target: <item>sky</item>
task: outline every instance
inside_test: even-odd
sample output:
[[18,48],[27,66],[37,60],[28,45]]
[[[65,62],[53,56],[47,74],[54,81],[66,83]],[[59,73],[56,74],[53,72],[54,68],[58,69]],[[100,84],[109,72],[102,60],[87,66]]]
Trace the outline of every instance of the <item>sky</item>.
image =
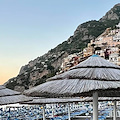
[[21,67],[22,66],[26,65],[30,61],[46,53],[51,49],[55,47],[59,44],[66,40],[71,36],[75,33],[74,32],[78,25],[90,20],[98,20],[103,16],[104,16],[106,12],[112,8],[115,4],[120,3],[119,0],[0,0],[0,83],[1,85],[7,81],[11,78],[17,76]]

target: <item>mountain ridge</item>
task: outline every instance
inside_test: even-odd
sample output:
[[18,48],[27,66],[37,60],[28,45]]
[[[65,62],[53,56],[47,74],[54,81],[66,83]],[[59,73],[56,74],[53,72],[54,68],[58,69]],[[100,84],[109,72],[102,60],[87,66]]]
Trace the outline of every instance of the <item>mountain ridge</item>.
[[19,74],[15,77],[8,80],[4,85],[9,88],[12,89],[19,91],[21,91],[21,92],[32,87],[45,82],[47,78],[54,76],[59,70],[63,60],[63,58],[67,57],[68,55],[73,53],[82,51],[86,46],[89,41],[90,43],[90,40],[94,39],[104,32],[106,28],[110,27],[114,28],[117,23],[118,25],[120,18],[120,3],[118,4],[117,4],[110,10],[101,18],[97,21],[98,20],[94,20],[88,21],[79,25],[74,32],[74,34],[67,39],[69,40],[67,40],[62,43],[58,45],[54,48],[48,51],[49,52],[31,61],[26,65],[21,67]]

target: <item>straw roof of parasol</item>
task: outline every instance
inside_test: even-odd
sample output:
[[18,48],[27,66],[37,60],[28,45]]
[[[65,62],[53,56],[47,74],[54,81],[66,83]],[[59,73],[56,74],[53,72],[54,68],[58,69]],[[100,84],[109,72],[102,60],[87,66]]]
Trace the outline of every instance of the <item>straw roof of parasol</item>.
[[114,64],[109,62],[103,58],[100,57],[96,55],[93,55],[86,60],[82,62],[76,66],[71,68],[70,70],[66,72],[48,79],[47,82],[40,85],[36,87],[34,87],[26,91],[25,90],[25,94],[32,96],[40,96],[41,94],[52,93],[55,95],[66,96],[92,96],[94,91],[97,91],[99,96],[119,96],[120,94],[118,90],[115,89],[119,89],[120,85],[120,66],[118,66]]
[[[120,101],[120,97],[100,97],[99,96],[98,101]],[[86,102],[92,102],[93,101],[93,97],[84,97],[86,98],[81,99],[81,101]]]
[[45,98],[35,97],[35,99],[34,97],[32,101],[25,102],[21,102],[21,103],[26,104],[38,104],[36,105],[41,104],[49,104],[60,103],[64,103],[77,102],[81,102],[82,99],[77,97],[78,98]]
[[18,103],[24,101],[28,101],[33,100],[31,98],[27,97],[24,95],[23,95],[19,92],[6,88],[5,87],[0,85],[0,105],[11,104]]

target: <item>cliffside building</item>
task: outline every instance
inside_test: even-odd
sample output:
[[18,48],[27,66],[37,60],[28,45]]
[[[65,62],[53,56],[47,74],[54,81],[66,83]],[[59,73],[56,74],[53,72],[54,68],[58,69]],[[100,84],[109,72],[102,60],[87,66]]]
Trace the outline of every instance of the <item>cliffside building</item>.
[[83,55],[84,57],[94,54],[94,53],[100,55],[98,56],[104,57],[104,58],[109,60],[110,61],[118,65],[120,65],[120,30],[119,28],[117,29],[112,30],[111,28],[107,28],[104,33],[103,33],[94,40],[91,40],[90,43],[88,43],[87,49],[86,47],[83,51]]

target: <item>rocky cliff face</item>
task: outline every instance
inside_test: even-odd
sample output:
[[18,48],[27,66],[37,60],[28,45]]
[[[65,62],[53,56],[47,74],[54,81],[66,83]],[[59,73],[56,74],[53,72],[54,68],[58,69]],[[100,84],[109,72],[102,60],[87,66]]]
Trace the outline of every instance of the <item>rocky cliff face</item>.
[[68,56],[69,54],[82,51],[83,49],[91,39],[95,39],[97,37],[102,33],[103,33],[106,28],[110,27],[114,27],[119,22],[120,18],[120,4],[116,4],[111,10],[107,12],[105,16],[104,16],[98,21],[94,20],[86,22],[78,26],[74,33],[74,35],[69,37],[68,40],[67,40],[53,49],[52,49],[42,56],[37,58],[36,59],[31,61],[26,65],[21,67],[19,74],[14,78],[8,80],[4,85],[9,88],[19,91],[23,91],[37,85],[45,82],[47,78],[54,76],[59,69],[61,64],[62,64],[63,58]]
[[31,61],[26,65],[21,67],[20,71],[17,77],[11,79],[7,81],[4,85],[9,88],[19,91],[21,91],[21,92],[25,90],[26,89],[28,89],[41,83],[45,82],[46,79],[50,77],[55,75],[55,74],[58,70],[60,66],[62,63],[62,58],[66,57],[67,56],[69,55],[65,52],[64,51],[60,52],[52,53],[49,51],[48,53]]
[[116,4],[111,10],[106,13],[106,15],[101,18],[100,21],[103,22],[107,20],[119,20],[120,18],[120,4]]

